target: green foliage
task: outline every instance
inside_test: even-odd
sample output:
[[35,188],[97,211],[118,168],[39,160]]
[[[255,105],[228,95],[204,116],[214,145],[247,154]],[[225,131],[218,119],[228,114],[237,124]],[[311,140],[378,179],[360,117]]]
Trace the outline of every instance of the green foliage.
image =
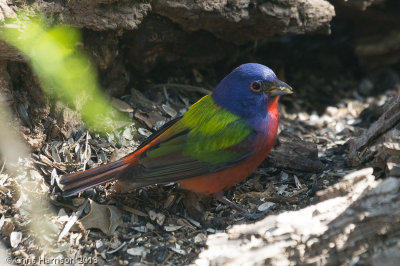
[[78,48],[81,40],[80,32],[76,29],[65,25],[60,25],[52,27],[46,26],[42,19],[38,17],[28,17],[26,13],[20,13],[16,18],[7,20],[1,29],[0,36],[3,40],[19,49],[31,65],[41,84],[43,89],[46,94],[62,101],[80,111],[82,118],[89,126],[93,130],[103,133],[113,128],[112,120],[128,122],[128,118],[115,110],[110,106],[106,97],[101,93],[95,69],[91,64],[87,56],[82,53]]

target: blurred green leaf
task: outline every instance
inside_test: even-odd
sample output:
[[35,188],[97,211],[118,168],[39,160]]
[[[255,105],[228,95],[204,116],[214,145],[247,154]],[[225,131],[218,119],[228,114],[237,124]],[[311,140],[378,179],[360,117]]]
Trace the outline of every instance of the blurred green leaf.
[[81,34],[77,29],[64,25],[60,25],[52,27],[47,27],[40,17],[30,17],[23,12],[18,14],[17,18],[9,19],[2,25],[0,38],[19,49],[30,63],[40,82],[45,93],[60,100],[73,107],[81,113],[83,119],[92,130],[104,133],[114,128],[112,121],[123,121],[128,122],[129,118],[115,110],[109,103],[106,97],[101,92],[96,72],[87,56],[82,53],[78,48],[81,41]]

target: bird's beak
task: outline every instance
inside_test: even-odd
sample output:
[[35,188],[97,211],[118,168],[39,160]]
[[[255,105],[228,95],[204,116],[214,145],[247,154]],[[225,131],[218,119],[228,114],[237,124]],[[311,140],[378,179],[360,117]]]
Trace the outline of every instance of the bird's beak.
[[292,94],[293,93],[293,89],[287,84],[286,83],[279,80],[278,80],[274,82],[268,90],[267,93],[271,96],[279,96],[283,95]]

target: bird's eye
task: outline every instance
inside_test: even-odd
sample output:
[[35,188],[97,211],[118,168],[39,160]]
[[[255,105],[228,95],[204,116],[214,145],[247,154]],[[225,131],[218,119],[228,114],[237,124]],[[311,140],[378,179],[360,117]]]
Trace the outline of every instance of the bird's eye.
[[255,92],[257,92],[257,93],[261,91],[261,83],[257,81],[253,82],[251,82],[250,85],[250,89]]

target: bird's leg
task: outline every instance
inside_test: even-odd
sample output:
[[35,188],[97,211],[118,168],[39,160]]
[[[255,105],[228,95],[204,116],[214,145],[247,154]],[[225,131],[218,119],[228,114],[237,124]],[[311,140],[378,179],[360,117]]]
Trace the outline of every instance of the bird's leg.
[[224,192],[219,192],[215,194],[214,193],[214,197],[219,201],[225,204],[242,213],[249,213],[246,210],[233,202],[225,197],[223,193]]
[[281,141],[280,141],[279,137],[277,137],[274,144],[274,148],[279,147],[281,145]]
[[252,214],[247,211],[243,208],[233,202],[225,197],[222,190],[219,192],[215,193],[214,196],[217,200],[230,207],[238,211],[246,218],[251,220],[255,220],[260,218],[264,216],[268,212],[262,212],[257,214],[255,213]]

